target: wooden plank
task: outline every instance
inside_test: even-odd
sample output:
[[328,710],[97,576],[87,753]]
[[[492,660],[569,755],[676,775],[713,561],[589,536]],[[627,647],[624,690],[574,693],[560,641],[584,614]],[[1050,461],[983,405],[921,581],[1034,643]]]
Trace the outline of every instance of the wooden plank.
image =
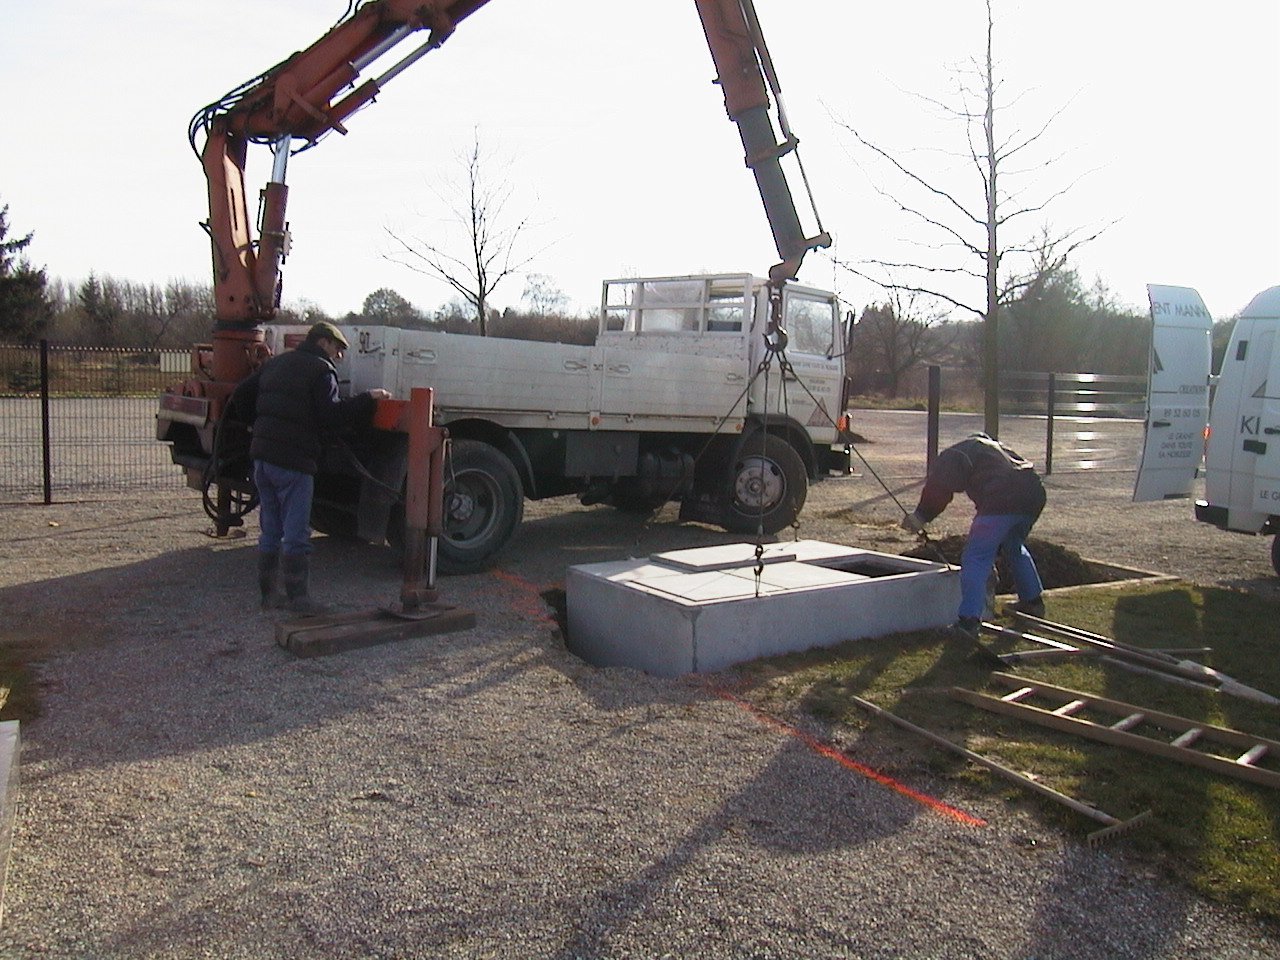
[[1153,677],[1165,682],[1194,688],[1209,692],[1221,692],[1221,688],[1215,684],[1197,680],[1193,680],[1182,676],[1169,673],[1161,669],[1156,669],[1111,656],[1101,656],[1099,662],[1121,669]]
[[1078,654],[1084,652],[1076,645],[1069,644],[1061,641],[1020,631],[995,623],[983,622],[982,627],[988,631],[1007,638],[1023,640],[1064,652]]
[[853,702],[864,710],[897,726],[921,736],[940,747],[965,758],[1006,779],[1016,783],[1042,796],[1049,798],[1099,822],[1114,828],[1136,823],[1150,814],[1149,810],[1128,821],[1124,821],[1058,791],[949,740],[936,733],[920,727],[860,697],[850,695]]
[[1040,663],[1072,658],[1080,656],[1082,652],[1077,650],[1036,649],[1038,650],[1016,651],[1000,654],[996,657],[1010,667],[1016,667],[1020,664],[1034,661]]
[[440,606],[429,610],[430,616],[412,619],[401,618],[384,611],[370,611],[326,617],[315,617],[283,622],[276,626],[276,643],[301,657],[317,657],[407,639],[469,629],[476,625],[474,612],[452,607]]
[[1072,626],[1051,621],[1018,611],[1015,618],[1028,622],[1041,629],[1058,635],[1069,640],[1087,643],[1092,646],[1101,646],[1117,652],[1123,651],[1137,654],[1145,658],[1159,660],[1169,665],[1176,665],[1179,661],[1170,654],[1158,650],[1140,647]]
[[1280,699],[1243,683],[1219,671],[1192,660],[1180,659],[1158,650],[1138,647],[1068,625],[1056,623],[1019,612],[1017,617],[1083,646],[1111,653],[1116,658],[1133,662],[1186,679],[1215,684],[1218,692],[1273,705],[1280,705]]
[[1248,765],[1243,765],[1222,757],[1184,748],[1176,747],[1171,744],[1075,718],[1060,716],[1031,705],[1007,702],[994,697],[961,688],[952,688],[953,697],[985,710],[1032,722],[1064,732],[1150,754],[1275,789],[1280,789],[1280,773]]

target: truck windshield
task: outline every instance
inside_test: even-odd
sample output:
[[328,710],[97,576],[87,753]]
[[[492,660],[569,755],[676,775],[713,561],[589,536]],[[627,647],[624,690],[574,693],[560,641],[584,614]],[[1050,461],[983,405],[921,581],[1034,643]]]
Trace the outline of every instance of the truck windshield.
[[795,291],[789,291],[785,308],[785,325],[788,335],[788,349],[795,352],[828,356],[833,348],[836,312],[830,300],[811,296]]

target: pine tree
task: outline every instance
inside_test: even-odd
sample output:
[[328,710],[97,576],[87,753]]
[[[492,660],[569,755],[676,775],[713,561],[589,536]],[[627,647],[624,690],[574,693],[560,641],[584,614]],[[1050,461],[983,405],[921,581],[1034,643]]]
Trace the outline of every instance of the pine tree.
[[27,343],[39,338],[52,316],[52,307],[46,295],[46,276],[43,268],[36,269],[31,266],[24,252],[33,239],[34,233],[15,239],[9,239],[8,204],[0,208],[0,340]]

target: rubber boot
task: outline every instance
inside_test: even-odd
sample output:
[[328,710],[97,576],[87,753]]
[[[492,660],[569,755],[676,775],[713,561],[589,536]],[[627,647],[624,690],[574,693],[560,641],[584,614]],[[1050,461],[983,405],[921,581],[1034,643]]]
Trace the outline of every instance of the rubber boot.
[[258,580],[261,597],[261,609],[266,610],[276,609],[283,606],[283,598],[278,594],[279,580],[280,556],[278,552],[259,552],[258,557]]
[[286,554],[281,558],[288,611],[303,615],[316,615],[330,612],[330,607],[316,602],[309,596],[309,556],[305,554],[294,555]]

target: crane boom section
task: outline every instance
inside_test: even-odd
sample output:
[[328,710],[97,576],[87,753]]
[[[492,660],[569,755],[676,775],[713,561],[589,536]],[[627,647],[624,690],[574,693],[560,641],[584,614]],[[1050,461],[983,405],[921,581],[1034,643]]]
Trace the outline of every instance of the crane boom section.
[[[216,324],[213,339],[213,380],[235,383],[247,374],[261,340],[259,325],[272,319],[279,300],[280,265],[288,251],[284,170],[291,142],[295,137],[313,144],[332,129],[345,134],[344,120],[375,97],[386,79],[443,42],[453,31],[457,23],[486,4],[488,0],[369,0],[311,45],[200,111],[190,124],[193,149],[198,131],[207,137],[199,152],[208,187],[209,217],[206,226],[211,242]],[[250,224],[245,172],[247,150],[250,143],[272,143],[277,153],[274,175],[261,193],[257,240]],[[430,32],[426,43],[381,78],[370,79],[354,87],[361,69],[422,29]]]
[[770,279],[779,282],[795,278],[804,255],[812,248],[830,246],[831,238],[824,232],[806,238],[780,158],[797,148],[798,141],[788,136],[779,143],[770,112],[769,86],[777,83],[758,22],[752,0],[695,0],[730,118],[737,126],[745,152],[745,161],[755,178],[781,262],[770,269]]
[[[288,252],[286,164],[294,138],[312,145],[332,130],[345,133],[344,120],[375,97],[384,83],[450,36],[458,23],[487,4],[488,0],[365,0],[316,42],[198,112],[190,125],[193,150],[200,131],[206,139],[199,153],[208,184],[209,218],[216,316],[212,379],[233,384],[247,375],[261,344],[260,325],[272,319],[280,299],[280,266]],[[789,133],[779,142],[770,113],[770,86],[777,95],[777,85],[751,0],[694,0],[725,98],[728,115],[738,127],[747,165],[753,172],[781,261],[769,273],[775,283],[794,278],[807,250],[831,243],[826,233],[806,238],[780,160],[797,145]],[[253,143],[271,144],[277,155],[272,177],[261,193],[256,238],[250,222],[245,180],[246,149]],[[427,40],[383,75],[357,84],[361,70],[413,35],[428,30]]]

